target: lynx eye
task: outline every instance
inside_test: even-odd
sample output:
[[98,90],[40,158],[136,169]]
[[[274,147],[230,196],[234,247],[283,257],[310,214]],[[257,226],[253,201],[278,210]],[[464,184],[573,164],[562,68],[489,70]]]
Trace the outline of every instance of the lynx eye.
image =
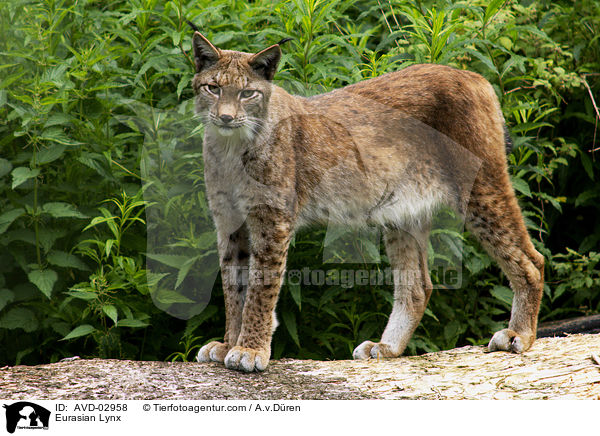
[[241,99],[248,99],[258,94],[259,93],[255,90],[242,90],[239,94]]
[[210,93],[214,95],[220,95],[220,91],[221,91],[220,87],[216,85],[212,85],[208,84],[210,85],[205,85],[205,89]]

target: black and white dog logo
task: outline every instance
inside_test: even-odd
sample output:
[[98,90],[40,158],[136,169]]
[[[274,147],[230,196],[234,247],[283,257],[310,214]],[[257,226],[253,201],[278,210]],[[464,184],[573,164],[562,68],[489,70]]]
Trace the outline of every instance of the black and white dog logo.
[[2,406],[6,409],[6,428],[9,433],[14,433],[16,428],[23,429],[48,429],[51,412],[43,407],[33,403],[24,401]]

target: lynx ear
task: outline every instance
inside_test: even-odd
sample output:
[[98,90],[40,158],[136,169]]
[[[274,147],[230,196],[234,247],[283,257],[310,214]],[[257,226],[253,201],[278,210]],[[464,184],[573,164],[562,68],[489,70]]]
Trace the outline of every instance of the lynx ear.
[[249,63],[253,70],[260,76],[267,80],[272,80],[274,76],[281,57],[281,51],[279,45],[277,44],[265,49],[260,52],[253,55],[249,61]]
[[195,58],[196,72],[200,72],[202,70],[207,68],[217,62],[220,57],[219,49],[212,45],[202,34],[195,30],[193,37],[193,42],[192,42]]

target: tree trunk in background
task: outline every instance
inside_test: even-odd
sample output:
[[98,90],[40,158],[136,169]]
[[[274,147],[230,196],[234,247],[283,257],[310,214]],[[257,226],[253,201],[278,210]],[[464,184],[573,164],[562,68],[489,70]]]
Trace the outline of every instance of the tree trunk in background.
[[537,338],[560,336],[565,336],[566,334],[585,333],[591,334],[594,333],[600,333],[600,314],[550,322],[541,324],[538,328],[537,333]]

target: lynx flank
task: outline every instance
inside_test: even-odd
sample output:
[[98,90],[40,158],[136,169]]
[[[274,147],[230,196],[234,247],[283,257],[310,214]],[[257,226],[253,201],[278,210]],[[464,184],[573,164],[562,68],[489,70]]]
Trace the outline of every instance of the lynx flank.
[[[534,248],[529,237],[507,172],[505,127],[498,100],[490,84],[478,74],[439,65],[416,65],[311,98],[294,96],[271,83],[282,53],[277,44],[255,54],[218,49],[197,31],[192,37],[197,75],[193,78],[196,112],[205,124],[203,152],[207,193],[216,228],[226,307],[225,341],[208,343],[199,352],[197,360],[224,362],[226,367],[248,372],[265,370],[270,359],[271,341],[276,322],[274,314],[292,234],[300,225],[333,221],[350,226],[378,225],[382,228],[395,283],[393,310],[379,343],[365,341],[354,350],[353,358],[394,357],[401,355],[424,313],[432,288],[427,265],[427,241],[432,213],[441,205],[452,206],[511,281],[514,297],[509,327],[494,334],[488,348],[522,353],[533,344],[543,286],[544,258]],[[249,268],[248,280],[242,280],[243,268]],[[401,275],[409,271],[410,281]]]

